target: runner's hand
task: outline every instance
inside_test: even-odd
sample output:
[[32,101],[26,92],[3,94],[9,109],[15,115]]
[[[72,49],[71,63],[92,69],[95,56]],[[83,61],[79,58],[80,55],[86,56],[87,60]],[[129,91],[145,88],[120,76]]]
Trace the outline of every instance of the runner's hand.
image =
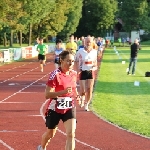
[[65,92],[65,94],[72,93],[72,87],[68,87],[64,90]]
[[80,99],[80,95],[77,95],[76,98],[77,101],[81,100]]

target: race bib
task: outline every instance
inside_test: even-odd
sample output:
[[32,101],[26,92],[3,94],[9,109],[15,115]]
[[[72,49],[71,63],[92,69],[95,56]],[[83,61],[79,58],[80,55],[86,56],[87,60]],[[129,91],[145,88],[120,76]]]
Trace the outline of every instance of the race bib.
[[93,63],[91,59],[85,59],[85,62],[84,62],[86,66],[91,66]]
[[60,109],[65,109],[72,108],[72,98],[68,97],[61,97],[57,98],[57,108]]

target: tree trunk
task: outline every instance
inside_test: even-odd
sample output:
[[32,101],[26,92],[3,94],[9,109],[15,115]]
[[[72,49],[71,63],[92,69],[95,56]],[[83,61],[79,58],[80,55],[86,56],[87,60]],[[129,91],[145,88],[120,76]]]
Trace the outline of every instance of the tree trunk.
[[46,36],[46,43],[49,43],[48,36]]
[[29,27],[29,41],[28,45],[30,46],[32,41],[32,24],[30,22]]
[[19,43],[20,41],[20,46],[22,46],[22,31],[20,31],[20,38]]
[[4,35],[3,39],[4,37],[4,44],[3,42],[5,48],[7,44],[6,32],[5,31]]
[[16,42],[18,45],[19,42],[18,33],[16,33]]
[[11,34],[10,43],[10,47],[14,46],[13,45],[13,30],[11,30]]

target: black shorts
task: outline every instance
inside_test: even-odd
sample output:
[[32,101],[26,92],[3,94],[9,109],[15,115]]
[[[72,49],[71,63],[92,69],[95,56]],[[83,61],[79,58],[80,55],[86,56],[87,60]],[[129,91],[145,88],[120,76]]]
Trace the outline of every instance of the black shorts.
[[54,63],[59,64],[59,59],[55,59]]
[[45,60],[46,57],[44,56],[46,55],[38,54],[38,60]]
[[73,109],[69,109],[65,114],[56,113],[58,112],[51,110],[48,111],[46,118],[45,116],[46,122],[45,123],[47,128],[48,126],[48,129],[55,129],[59,123],[60,119],[61,120],[64,122],[70,119],[74,119],[72,118],[76,119],[76,108],[71,108]]
[[92,70],[89,71],[85,70],[86,71],[81,71],[80,77],[80,81],[81,80],[94,79],[94,75]]

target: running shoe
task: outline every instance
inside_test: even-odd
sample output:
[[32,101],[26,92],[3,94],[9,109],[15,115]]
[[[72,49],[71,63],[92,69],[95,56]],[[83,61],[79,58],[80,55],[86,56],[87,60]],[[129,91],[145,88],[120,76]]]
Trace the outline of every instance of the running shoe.
[[127,74],[127,75],[131,75],[128,71]]
[[78,100],[78,104],[81,105],[81,100]]
[[88,104],[85,104],[85,111],[89,111]]
[[47,148],[43,149],[41,145],[40,144],[37,148],[37,150],[47,150],[45,149]]
[[37,148],[37,150],[43,150],[42,146],[40,144]]
[[80,106],[81,108],[84,107],[84,102],[81,102]]

